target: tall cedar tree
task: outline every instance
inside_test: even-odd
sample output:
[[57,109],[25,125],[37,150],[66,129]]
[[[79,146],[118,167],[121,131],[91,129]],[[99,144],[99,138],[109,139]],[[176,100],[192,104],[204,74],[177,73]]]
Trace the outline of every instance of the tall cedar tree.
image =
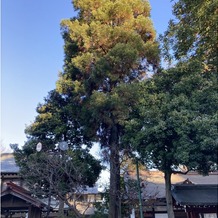
[[78,17],[70,20],[64,20],[62,23],[63,34],[65,41],[65,60],[64,71],[57,82],[57,91],[66,98],[73,112],[75,109],[75,104],[79,109],[78,117],[80,128],[86,138],[91,142],[99,142],[102,149],[105,149],[110,163],[110,187],[109,218],[115,218],[120,217],[120,152],[122,148],[120,139],[123,133],[124,123],[128,118],[131,111],[131,107],[136,102],[134,84],[145,77],[148,69],[157,68],[159,61],[159,52],[158,45],[155,40],[155,33],[152,22],[150,18],[150,6],[147,0],[75,0],[73,2],[74,8],[79,11]]

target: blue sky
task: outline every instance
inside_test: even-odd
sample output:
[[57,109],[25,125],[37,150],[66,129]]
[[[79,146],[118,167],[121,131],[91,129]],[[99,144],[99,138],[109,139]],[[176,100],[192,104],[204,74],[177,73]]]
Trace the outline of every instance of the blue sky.
[[[46,97],[48,92],[55,88],[55,83],[58,78],[58,72],[62,70],[64,56],[63,47],[63,42],[60,30],[60,23],[62,19],[69,18],[76,15],[70,0],[1,0],[1,138],[1,142],[6,148],[11,143],[18,143],[21,147],[26,139],[24,132],[25,126],[33,122],[36,115],[35,109],[39,102],[43,102],[43,98]],[[162,33],[166,30],[169,19],[172,18],[171,9],[171,0],[149,0],[152,8],[151,15],[157,33]]]

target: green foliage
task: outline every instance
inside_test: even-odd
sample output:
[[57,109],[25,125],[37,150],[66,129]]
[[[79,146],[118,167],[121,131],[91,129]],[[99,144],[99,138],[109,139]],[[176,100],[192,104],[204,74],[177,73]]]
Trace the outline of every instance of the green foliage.
[[[147,1],[137,0],[117,0],[113,1],[109,0],[104,1],[96,0],[76,0],[72,2],[74,6],[79,12],[78,17],[73,19],[63,20],[62,23],[63,34],[65,41],[65,65],[64,72],[60,74],[60,78],[57,84],[57,90],[61,95],[65,95],[68,102],[72,102],[72,109],[76,104],[80,112],[76,118],[81,126],[83,136],[92,142],[99,142],[101,146],[109,150],[109,158],[111,171],[111,182],[110,204],[116,206],[110,209],[109,216],[115,218],[118,214],[119,209],[116,203],[119,197],[119,179],[120,175],[119,168],[119,151],[123,149],[119,139],[122,136],[125,122],[128,118],[133,106],[137,101],[136,87],[135,84],[143,78],[151,66],[155,71],[159,65],[159,51],[158,44],[155,39],[155,33],[152,22],[150,18],[150,6]],[[76,51],[76,53],[69,50],[73,47]],[[117,215],[111,215],[112,212]]]
[[142,87],[142,94],[144,98],[140,103],[139,114],[129,122],[126,128],[130,135],[128,141],[132,146],[137,148],[142,157],[153,167],[165,172],[166,198],[169,217],[173,217],[172,198],[170,192],[171,181],[170,180],[171,174],[181,172],[179,167],[184,164],[188,170],[194,170],[204,174],[217,168],[217,155],[218,145],[217,140],[218,136],[217,131],[217,126],[218,122],[217,117],[218,90],[217,83],[217,12],[218,0],[177,0],[173,7],[173,13],[176,19],[170,21],[168,29],[163,36],[160,36],[163,58],[170,64],[178,63],[176,66],[155,76]]
[[138,106],[139,116],[127,122],[127,135],[125,140],[135,147],[145,161],[151,164],[151,167],[154,167],[164,172],[177,172],[180,165],[185,165],[190,170],[196,170],[205,175],[217,165],[217,157],[216,152],[218,148],[217,140],[218,136],[217,130],[218,118],[217,120],[218,102],[217,72],[201,73],[202,69],[193,63],[187,66],[183,64],[156,75],[151,79],[142,84],[141,91],[143,98]]
[[37,108],[37,115],[34,122],[26,128],[25,132],[29,140],[35,143],[41,142],[43,145],[43,150],[46,151],[49,149],[54,149],[56,144],[64,139],[66,141],[68,141],[69,148],[75,148],[79,149],[82,145],[86,145],[90,148],[90,143],[84,136],[82,125],[78,118],[80,113],[80,109],[79,105],[72,101],[74,99],[70,99],[63,95],[59,94],[56,90],[52,90],[49,94],[45,100],[44,104],[39,104]]
[[[177,60],[184,60],[195,59],[195,61],[199,61],[204,67],[205,71],[217,69],[217,48],[217,26],[218,16],[217,12],[218,2],[217,0],[197,0],[193,1],[189,0],[179,0],[174,4],[173,9],[173,13],[176,19],[170,21],[168,29],[162,38],[163,45],[164,51],[168,53],[172,48],[174,56]],[[169,57],[169,54],[164,57]]]
[[[75,208],[71,208],[75,206],[69,204],[67,195],[65,194],[70,193],[78,192],[78,189],[85,186],[93,186],[99,177],[102,168],[100,162],[95,159],[88,153],[91,142],[86,139],[83,135],[83,129],[77,118],[79,113],[78,106],[72,102],[67,100],[66,96],[61,95],[54,90],[49,93],[48,98],[45,98],[45,103],[38,106],[37,109],[38,114],[35,119],[35,122],[26,128],[26,132],[28,135],[28,140],[22,148],[15,151],[15,158],[17,163],[20,168],[20,173],[30,190],[36,195],[42,197],[49,197],[54,196],[64,200],[76,215],[76,217],[79,217],[78,212]],[[58,142],[62,141],[63,137],[67,142],[69,147],[69,151],[61,152],[57,148]],[[36,146],[40,141],[42,144],[42,150],[39,152],[36,151]],[[81,148],[83,144],[85,148]]]
[[[155,33],[152,22],[150,18],[150,6],[148,1],[140,0],[117,0],[113,1],[109,0],[74,0],[73,5],[79,12],[77,18],[62,20],[62,34],[65,42],[64,49],[65,55],[63,72],[59,73],[59,78],[56,84],[56,90],[51,91],[43,104],[38,105],[36,120],[26,129],[29,139],[23,149],[16,153],[18,165],[26,172],[30,170],[24,160],[30,161],[31,164],[41,164],[40,155],[35,153],[35,145],[40,141],[43,145],[42,152],[55,152],[55,145],[63,139],[67,141],[72,153],[66,155],[70,157],[73,164],[69,166],[77,165],[85,184],[89,185],[95,181],[99,174],[100,167],[98,162],[94,160],[86,153],[94,142],[99,142],[101,146],[109,149],[111,169],[114,170],[111,174],[114,178],[111,177],[115,185],[110,188],[115,194],[110,194],[110,203],[116,206],[116,201],[120,194],[119,185],[119,152],[123,149],[119,138],[122,136],[125,122],[128,118],[132,110],[132,106],[137,102],[136,85],[147,73],[151,66],[155,71],[159,65],[159,49],[155,37]],[[65,190],[65,186],[68,182],[60,182],[60,190]],[[77,156],[86,155],[80,161]],[[117,208],[109,209],[116,214]],[[62,162],[56,164],[62,168]],[[85,152],[82,148],[82,145],[86,148]],[[36,179],[32,177],[32,182]],[[112,214],[111,217],[115,218]]]
[[[124,121],[128,116],[128,112],[132,96],[128,99],[127,94],[124,94],[125,98],[119,93],[131,93],[132,89],[127,84],[140,78],[140,76],[145,74],[148,66],[144,63],[150,64],[157,66],[159,61],[158,52],[158,46],[155,40],[155,34],[150,17],[150,7],[147,1],[138,0],[132,1],[85,1],[78,0],[73,2],[75,8],[79,9],[79,15],[77,19],[67,20],[62,21],[63,34],[65,41],[65,71],[61,74],[57,84],[57,88],[58,92],[69,97],[66,101],[71,101],[79,105],[80,114],[76,117],[82,118],[84,126],[85,133],[95,141],[97,132],[104,137],[110,131],[109,129],[115,124],[123,125]],[[71,52],[72,47],[77,53]],[[122,10],[118,9],[122,6]]]

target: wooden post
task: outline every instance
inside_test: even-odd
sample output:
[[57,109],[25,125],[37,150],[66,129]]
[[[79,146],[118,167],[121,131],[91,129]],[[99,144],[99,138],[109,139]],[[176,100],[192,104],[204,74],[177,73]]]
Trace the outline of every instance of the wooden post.
[[138,189],[139,201],[139,206],[140,214],[140,218],[143,218],[143,211],[142,204],[141,191],[140,182],[139,173],[138,160],[136,160],[136,164],[137,176]]

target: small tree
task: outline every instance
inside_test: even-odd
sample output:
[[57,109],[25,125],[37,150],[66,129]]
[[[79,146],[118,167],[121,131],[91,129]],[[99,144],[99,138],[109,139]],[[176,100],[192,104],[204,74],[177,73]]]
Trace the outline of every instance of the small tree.
[[[86,139],[82,137],[82,131],[76,118],[76,114],[80,112],[75,109],[74,112],[68,109],[68,105],[65,98],[54,90],[49,93],[48,98],[45,98],[45,103],[38,106],[37,109],[38,114],[34,123],[27,127],[26,130],[28,140],[21,149],[15,149],[15,158],[17,163],[20,168],[20,173],[27,183],[28,187],[32,190],[35,195],[42,197],[48,197],[48,217],[51,198],[52,196],[65,203],[68,205],[77,217],[81,217],[76,207],[76,204],[72,205],[69,202],[69,198],[76,192],[83,187],[88,186],[93,186],[97,180],[100,174],[102,168],[99,161],[95,160],[89,153],[89,143],[86,143]],[[58,147],[58,143],[62,141],[64,137],[67,141],[67,151],[61,151]],[[40,141],[42,144],[42,150],[38,152],[36,150],[36,146]]]
[[79,150],[58,151],[54,151],[56,150],[44,152],[46,151],[35,152],[28,155],[26,153],[27,148],[27,144],[22,150],[17,150],[15,154],[16,156],[17,162],[21,169],[20,173],[26,184],[35,196],[48,199],[48,203],[47,218],[50,212],[51,200],[54,199],[59,202],[59,208],[60,212],[63,210],[61,202],[66,203],[69,207],[69,211],[72,211],[76,217],[84,217],[80,213],[77,205],[78,203],[78,199],[75,199],[75,193],[77,196],[81,195],[86,188],[86,186],[93,186],[95,183],[99,175],[102,168],[99,162],[95,160],[92,156],[85,151]]

